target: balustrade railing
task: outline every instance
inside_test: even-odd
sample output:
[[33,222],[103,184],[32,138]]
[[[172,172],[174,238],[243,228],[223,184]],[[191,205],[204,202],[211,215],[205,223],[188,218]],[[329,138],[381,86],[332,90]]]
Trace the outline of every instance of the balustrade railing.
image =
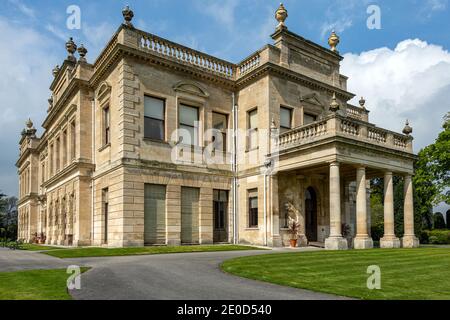
[[246,74],[259,66],[261,62],[261,58],[259,52],[240,63],[238,67],[239,76],[242,76]]
[[364,123],[366,122],[350,119],[352,118],[335,115],[326,119],[310,124],[293,129],[280,135],[278,139],[278,147],[282,150],[298,145],[306,144],[318,140],[335,135],[343,136],[363,141],[369,143],[375,143],[390,148],[412,152],[411,138],[407,136],[399,134]]
[[161,56],[198,67],[224,77],[231,79],[235,77],[235,65],[211,56],[172,42],[151,34],[138,31],[138,45],[141,50],[148,51]]

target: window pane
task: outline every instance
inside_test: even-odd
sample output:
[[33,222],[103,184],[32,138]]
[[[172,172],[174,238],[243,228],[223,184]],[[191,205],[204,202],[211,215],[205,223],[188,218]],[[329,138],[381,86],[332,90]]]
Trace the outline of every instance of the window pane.
[[251,198],[250,201],[250,208],[255,209],[259,208],[258,207],[258,198]]
[[249,129],[253,129],[258,128],[258,115],[257,110],[252,110],[254,111],[249,112]]
[[180,110],[179,114],[180,120],[180,124],[191,126],[193,127],[196,121],[198,121],[198,108],[182,105],[180,105]]
[[317,119],[317,117],[313,115],[309,114],[306,114],[305,112],[304,117],[304,125],[312,123],[316,121]]
[[222,114],[217,113],[213,113],[213,128],[219,130],[226,130],[227,128],[227,116]]
[[165,119],[164,115],[165,111],[164,104],[165,104],[164,100],[159,99],[151,97],[145,96],[145,117],[149,117],[160,120],[164,120]]
[[145,117],[144,119],[145,121],[145,126],[144,124],[145,130],[145,137],[148,138],[158,140],[164,140],[164,121],[157,120]]
[[291,109],[285,108],[281,108],[280,111],[280,126],[284,128],[291,128],[292,124],[291,114],[292,115]]
[[180,125],[179,136],[181,138],[181,142],[182,144],[191,145],[198,145],[198,136],[197,129],[193,127],[190,126]]

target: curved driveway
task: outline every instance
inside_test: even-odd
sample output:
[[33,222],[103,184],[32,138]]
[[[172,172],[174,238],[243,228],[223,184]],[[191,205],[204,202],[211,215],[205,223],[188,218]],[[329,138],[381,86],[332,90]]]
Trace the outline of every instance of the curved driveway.
[[260,282],[237,277],[223,273],[219,267],[220,263],[230,258],[267,253],[266,251],[252,251],[238,252],[195,253],[161,255],[79,259],[70,260],[75,264],[94,267],[90,271],[82,275],[82,290],[70,292],[75,299],[84,299],[157,300],[300,300],[323,299],[340,299],[339,297]]
[[75,299],[88,300],[236,300],[303,300],[344,299],[336,296],[270,284],[241,278],[223,273],[218,266],[225,260],[237,257],[264,254],[275,254],[281,252],[293,252],[289,250],[216,252],[137,256],[70,259],[59,259],[35,252],[15,251],[0,249],[0,272],[35,269],[52,269],[65,268],[70,265],[87,266],[93,268],[81,276],[81,290],[74,290],[70,292]]

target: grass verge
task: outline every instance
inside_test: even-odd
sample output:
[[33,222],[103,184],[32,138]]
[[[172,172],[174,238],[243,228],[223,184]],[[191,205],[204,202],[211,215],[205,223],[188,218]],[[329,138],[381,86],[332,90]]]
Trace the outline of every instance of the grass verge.
[[[72,298],[68,292],[67,287],[67,280],[70,275],[66,273],[66,269],[57,269],[55,270],[38,270],[11,272],[0,272],[0,300],[71,300]],[[86,272],[89,268],[81,268],[81,272]]]
[[91,247],[87,248],[65,249],[43,252],[44,253],[51,256],[63,259],[68,258],[103,257],[118,256],[143,255],[168,254],[175,253],[211,252],[230,251],[256,250],[260,250],[262,249],[247,246],[231,245],[199,245],[197,246],[157,246],[147,247],[125,248],[97,248]]
[[[251,279],[263,281],[281,285],[361,299],[376,300],[450,300],[450,248],[422,248],[414,249],[383,250],[379,249],[359,251],[327,251],[264,255],[238,258],[226,261],[221,266],[224,271],[231,274]],[[381,290],[369,290],[367,284],[368,280],[371,275],[367,273],[369,266],[379,266],[381,270]]]

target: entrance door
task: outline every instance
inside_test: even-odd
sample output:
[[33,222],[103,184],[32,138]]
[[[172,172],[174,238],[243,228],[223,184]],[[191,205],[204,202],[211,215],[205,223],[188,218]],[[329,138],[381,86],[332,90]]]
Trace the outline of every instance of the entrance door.
[[228,191],[214,190],[213,201],[213,207],[214,213],[213,211],[214,223],[213,240],[215,243],[222,242],[228,242],[228,227],[227,229],[228,221],[227,216],[228,216],[227,212],[228,204]]
[[191,188],[183,187],[181,191],[181,242],[184,244],[199,244],[199,189],[195,188]]
[[305,195],[305,219],[306,235],[309,242],[317,242],[318,238],[317,229],[317,197],[316,192],[311,187],[306,190]]
[[144,242],[146,245],[165,244],[166,242],[166,187],[163,185],[157,185],[145,184],[144,211]]

